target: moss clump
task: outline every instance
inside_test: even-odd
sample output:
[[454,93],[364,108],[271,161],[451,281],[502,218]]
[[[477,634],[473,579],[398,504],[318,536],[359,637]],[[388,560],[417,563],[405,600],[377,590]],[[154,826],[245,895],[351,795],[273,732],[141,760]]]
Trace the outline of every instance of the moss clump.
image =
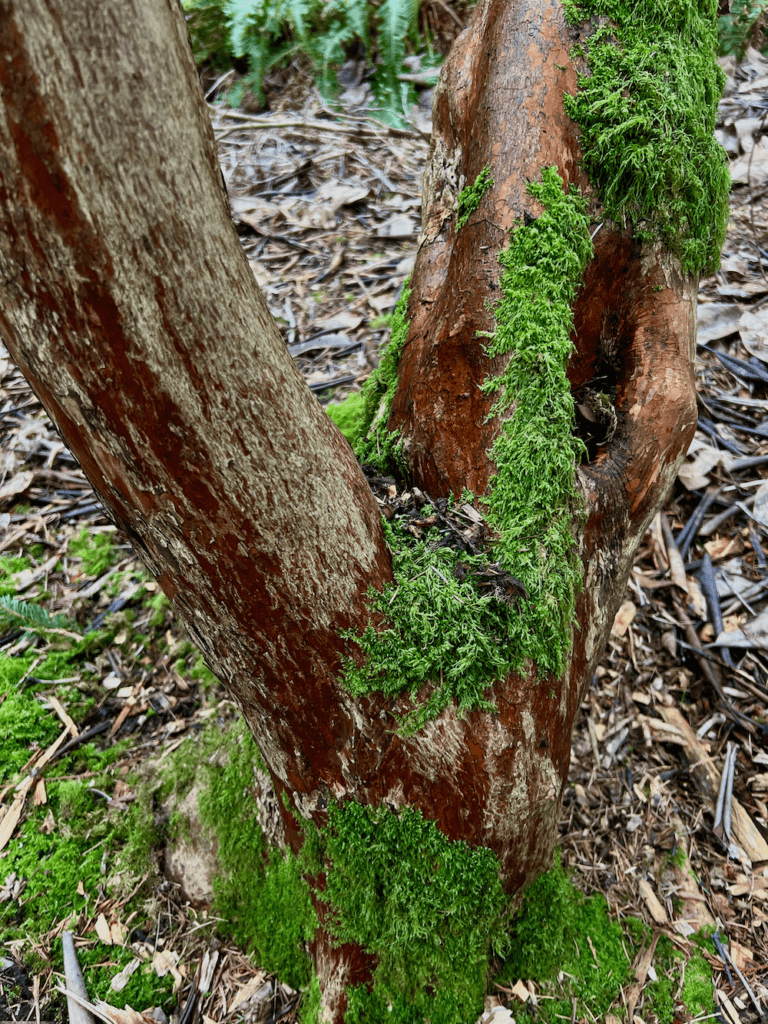
[[[43,659],[36,650],[19,657],[11,657],[0,653],[0,783],[8,781],[26,764],[35,745],[43,749],[60,735],[63,726],[50,710],[46,710],[35,692],[29,674],[31,670],[48,682],[61,677],[72,676],[71,652],[50,651]],[[76,690],[67,686],[58,688],[54,691],[60,700],[66,703],[75,720],[81,720],[93,702],[92,698],[85,698]]]
[[[332,804],[322,838],[325,850],[327,888],[321,895],[333,908],[330,930],[338,942],[354,942],[378,958],[373,991],[351,990],[347,1024],[374,1024],[379,1020],[402,1022],[428,1021],[432,1024],[467,1024],[482,1012],[490,951],[505,940],[502,925],[507,899],[500,884],[497,859],[490,850],[447,839],[434,822],[426,820],[417,809],[403,808],[398,814],[382,807],[373,809],[350,801],[341,806]],[[393,1014],[384,1011],[392,1003]]]
[[[91,788],[109,792],[115,783],[109,768],[124,751],[124,743],[99,753],[90,744],[57,762],[56,770],[66,775],[86,769],[96,773],[87,786],[83,781],[46,779],[48,803],[39,807],[27,802],[26,815],[4,852],[2,877],[15,876],[24,885],[18,898],[0,903],[0,943],[23,940],[27,949],[36,949],[44,936],[67,920],[76,929],[78,919],[87,920],[92,916],[95,902],[119,895],[133,887],[137,879],[132,874],[130,885],[112,874],[118,855],[126,857],[141,814],[134,804],[127,813],[106,810],[101,798]],[[130,946],[108,947],[90,935],[91,943],[77,951],[91,997],[108,999],[113,1005],[163,1005],[171,995],[172,978],[158,979],[154,972],[138,971],[119,995],[110,989],[111,978],[136,955]],[[121,912],[122,919],[133,917],[135,927],[145,924],[145,918],[132,913],[132,906],[140,909],[140,897],[135,893],[134,900]],[[53,970],[63,970],[60,942],[52,945]],[[142,873],[147,862],[130,859],[131,872]]]
[[711,1017],[716,1009],[712,968],[704,956],[704,949],[714,954],[713,943],[709,937],[700,933],[692,938],[698,947],[686,963],[684,980],[681,992],[681,999],[690,1015],[695,1018]]
[[565,370],[571,353],[572,305],[586,265],[592,254],[585,200],[572,185],[566,192],[555,167],[543,169],[541,183],[530,183],[529,191],[545,208],[541,216],[526,226],[513,227],[510,247],[500,254],[502,300],[495,311],[496,328],[488,347],[489,356],[510,355],[504,373],[485,382],[485,391],[498,395],[490,415],[504,418],[501,434],[490,452],[497,466],[486,503],[486,517],[502,536],[497,550],[506,569],[526,586],[530,598],[522,604],[520,615],[512,619],[508,640],[517,666],[530,657],[543,673],[562,674],[570,650],[573,609],[582,574],[576,556],[573,523],[577,505],[574,470],[584,447],[574,434],[574,406]]
[[304,987],[310,981],[310,963],[303,945],[315,935],[317,920],[310,900],[308,886],[301,876],[301,866],[294,856],[274,850],[268,851],[259,826],[256,805],[251,792],[254,780],[254,768],[264,769],[258,750],[244,722],[240,721],[222,737],[220,729],[213,728],[183,745],[175,755],[161,791],[182,793],[196,780],[204,784],[199,799],[200,822],[217,839],[219,872],[213,883],[214,896],[213,911],[222,920],[220,928],[246,950],[253,953],[261,966],[274,973],[294,988]]
[[[489,355],[511,354],[504,373],[483,385],[488,392],[498,394],[490,415],[504,417],[501,435],[490,452],[497,465],[486,504],[486,518],[501,536],[494,553],[529,594],[513,608],[479,594],[470,577],[460,583],[453,574],[459,557],[454,550],[412,542],[402,530],[384,525],[393,563],[395,584],[371,596],[373,608],[387,620],[383,628],[368,627],[356,640],[366,658],[361,665],[347,664],[345,682],[355,697],[376,690],[394,698],[404,691],[414,696],[426,682],[433,687],[426,701],[400,723],[406,733],[416,730],[455,700],[458,711],[497,710],[486,698],[486,688],[531,658],[543,673],[562,674],[570,651],[573,610],[581,577],[575,551],[573,521],[576,510],[575,467],[584,446],[573,434],[574,410],[565,368],[571,352],[572,302],[592,251],[584,200],[573,187],[565,192],[555,168],[547,168],[540,183],[528,187],[546,209],[537,221],[514,228],[509,249],[501,254],[503,299],[496,311],[496,330],[488,347]],[[381,373],[385,384],[378,422],[385,424],[398,375],[395,358]],[[479,565],[481,560],[462,556],[462,563]],[[406,321],[397,344],[405,340]],[[363,442],[370,447],[371,431]]]
[[16,590],[16,584],[14,578],[15,574],[30,568],[30,562],[26,557],[12,556],[0,556],[0,596],[11,595],[15,594]]
[[510,671],[514,662],[506,639],[513,631],[518,612],[491,597],[481,595],[470,575],[462,583],[454,574],[459,559],[466,568],[481,567],[484,560],[442,546],[433,550],[428,544],[411,538],[398,524],[382,524],[392,556],[394,582],[381,592],[371,591],[371,608],[386,617],[383,627],[368,626],[360,636],[350,630],[343,635],[355,641],[366,657],[360,665],[347,663],[344,682],[354,697],[377,691],[393,698],[404,692],[415,696],[427,680],[435,684],[426,701],[404,717],[400,724],[404,733],[412,733],[454,701],[459,714],[474,709],[496,711],[495,706],[484,698],[487,687]]
[[657,237],[680,259],[684,273],[711,272],[718,266],[728,218],[729,172],[724,152],[713,137],[717,106],[726,78],[716,62],[718,0],[564,0],[570,22],[607,18],[578,50],[588,61],[590,74],[580,76],[577,96],[565,98],[566,112],[580,125],[584,165],[605,206],[606,215],[620,224],[632,223],[640,239],[650,242]]
[[460,231],[467,222],[472,214],[478,207],[482,196],[493,186],[494,182],[490,172],[490,168],[487,164],[477,177],[472,185],[465,187],[459,194],[456,201],[456,232]]
[[321,996],[320,984],[317,975],[313,973],[311,981],[308,989],[302,1000],[299,1016],[299,1024],[320,1024]]
[[80,559],[82,564],[82,569],[85,574],[93,576],[100,576],[117,561],[118,551],[108,533],[90,533],[87,527],[83,527],[79,534],[69,542],[69,552],[72,557]]
[[520,979],[538,982],[549,998],[539,1001],[539,1010],[545,1020],[572,1019],[572,996],[579,1000],[578,1016],[599,1019],[606,1013],[630,976],[631,963],[622,945],[622,928],[609,918],[606,901],[599,893],[587,899],[575,887],[563,869],[558,855],[552,869],[537,880],[525,893],[520,911],[513,923],[510,940],[511,953],[499,976],[499,981],[513,983]]
[[399,448],[399,433],[388,431],[386,426],[398,380],[398,365],[401,353],[406,341],[410,322],[407,317],[407,306],[411,291],[406,280],[394,311],[390,340],[382,355],[379,365],[364,384],[362,394],[362,411],[359,422],[360,430],[352,446],[361,463],[375,466],[382,474],[396,470],[402,475],[405,470]]
[[364,400],[362,392],[350,393],[341,403],[331,403],[325,406],[325,410],[350,443],[354,444],[361,432],[364,413]]
[[687,1018],[711,1017],[716,1011],[712,970],[702,953],[704,949],[715,952],[712,941],[702,933],[698,933],[690,938],[694,944],[694,951],[688,959],[665,935],[659,939],[654,959],[657,978],[648,985],[646,991],[646,1007],[656,1015],[660,1024],[673,1024],[679,1017],[680,1003],[684,1006]]

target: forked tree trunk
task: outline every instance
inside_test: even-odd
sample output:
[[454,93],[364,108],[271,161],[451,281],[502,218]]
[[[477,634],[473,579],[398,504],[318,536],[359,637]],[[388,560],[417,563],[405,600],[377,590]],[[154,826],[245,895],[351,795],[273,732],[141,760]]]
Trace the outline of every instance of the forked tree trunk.
[[[642,252],[627,234],[603,227],[577,305],[573,386],[591,380],[613,312],[628,322],[617,380],[619,428],[596,462],[578,471],[588,516],[578,532],[585,572],[570,668],[559,680],[513,675],[492,688],[499,714],[445,712],[411,738],[396,734],[392,713],[410,705],[375,696],[353,701],[340,682],[341,659],[353,652],[339,631],[367,624],[366,591],[392,579],[376,503],[349,447],[304,385],[266,308],[227,212],[210,124],[176,0],[126,0],[118,6],[99,0],[0,0],[0,274],[0,334],[102,499],[157,579],[209,662],[241,708],[280,791],[299,814],[322,825],[328,798],[420,808],[450,838],[490,847],[499,858],[504,886],[513,894],[550,864],[567,773],[572,722],[609,631],[639,538],[669,487],[694,429],[693,353],[696,281],[682,276],[662,252]],[[477,387],[492,369],[476,334],[493,326],[487,303],[498,295],[498,254],[516,217],[537,210],[524,185],[554,163],[564,181],[589,187],[579,168],[579,133],[563,111],[563,90],[575,91],[570,37],[557,0],[483,0],[455,47],[437,89],[433,143],[425,183],[423,230],[409,310],[413,318],[390,422],[401,429],[414,482],[435,497],[467,487],[484,494],[492,468],[486,455],[498,427],[484,422],[491,402]],[[336,952],[321,932],[315,951],[329,1018],[343,1009],[343,984],[364,977],[370,961],[352,947]],[[455,233],[454,199],[489,163],[496,183],[464,230]],[[294,850],[302,842],[295,818],[285,811],[285,827]]]

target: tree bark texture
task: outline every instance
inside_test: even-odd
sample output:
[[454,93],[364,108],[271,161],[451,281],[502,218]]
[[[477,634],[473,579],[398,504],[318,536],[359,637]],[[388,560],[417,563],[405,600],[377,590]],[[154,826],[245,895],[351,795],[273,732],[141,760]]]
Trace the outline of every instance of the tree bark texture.
[[[504,885],[512,894],[549,866],[567,774],[572,722],[606,639],[638,541],[671,483],[694,429],[693,355],[696,281],[681,276],[664,253],[641,249],[627,233],[605,224],[576,306],[574,388],[590,380],[607,360],[615,370],[619,424],[613,442],[578,476],[588,515],[578,539],[585,572],[570,672],[562,679],[537,680],[535,670],[500,681],[489,695],[500,713],[443,714],[411,738],[397,735],[394,716],[411,707],[409,700],[351,699],[340,681],[342,658],[355,653],[339,631],[367,624],[366,591],[392,579],[377,506],[350,448],[304,385],[266,308],[228,215],[211,129],[177,0],[0,0],[0,281],[0,334],[107,507],[160,583],[194,639],[243,711],[280,792],[300,815],[322,825],[329,799],[416,806],[450,838],[490,847],[499,858]],[[435,126],[424,191],[423,225],[409,311],[412,320],[389,424],[401,429],[414,482],[435,498],[466,487],[484,494],[493,468],[486,453],[498,431],[479,383],[501,366],[488,360],[476,333],[494,326],[488,304],[498,297],[498,255],[516,218],[537,210],[524,185],[554,163],[564,181],[590,188],[579,168],[579,132],[563,111],[563,91],[575,91],[572,36],[556,0],[482,0],[444,68],[435,98]],[[315,952],[329,1018],[344,1009],[343,985],[364,979],[371,961],[355,948],[333,949],[321,929]],[[453,208],[458,191],[488,163],[496,181],[483,206],[457,235]],[[294,850],[302,840],[293,815],[284,811],[285,831]]]

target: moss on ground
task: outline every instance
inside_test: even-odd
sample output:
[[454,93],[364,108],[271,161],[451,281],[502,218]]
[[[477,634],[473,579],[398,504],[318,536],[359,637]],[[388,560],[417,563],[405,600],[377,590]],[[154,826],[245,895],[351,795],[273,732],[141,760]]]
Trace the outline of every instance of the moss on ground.
[[[628,918],[621,923],[609,915],[606,900],[599,894],[586,898],[574,885],[557,856],[554,866],[527,890],[519,913],[514,920],[510,934],[510,953],[496,980],[507,986],[519,980],[536,982],[540,990],[536,1020],[554,1023],[561,1019],[572,1019],[574,998],[578,1018],[601,1020],[616,1005],[623,987],[631,982],[631,963],[651,939],[651,931],[640,919]],[[702,951],[712,943],[705,935],[693,936],[694,953],[686,958],[664,935],[659,939],[654,957],[656,980],[649,981],[644,990],[644,1012],[655,1015],[660,1024],[673,1024],[684,1007],[686,1019],[714,1013],[713,975]],[[528,1020],[529,1014],[525,1009],[516,1015]]]
[[218,872],[213,882],[214,900],[212,907],[222,933],[231,937],[260,964],[295,989],[309,984],[311,972],[305,945],[314,935],[318,925],[300,863],[292,854],[268,849],[263,837],[252,792],[255,769],[265,770],[258,749],[242,719],[223,732],[214,725],[182,745],[169,760],[156,794],[160,800],[172,793],[182,796],[195,782],[202,787],[198,802],[201,824],[217,841]]
[[31,563],[28,558],[21,556],[11,556],[5,555],[0,557],[0,596],[13,596],[16,592],[16,583],[14,579],[15,574],[31,568]]
[[71,556],[81,560],[83,572],[88,575],[101,576],[116,562],[119,553],[109,533],[91,533],[87,527],[83,527],[78,536],[70,540],[68,548]]
[[470,217],[479,206],[482,196],[493,186],[494,181],[490,171],[490,167],[486,165],[471,185],[467,185],[459,194],[456,201],[456,232],[460,231],[468,221]]
[[574,886],[557,857],[553,868],[526,890],[520,911],[513,923],[510,940],[511,951],[497,980],[506,984],[520,980],[538,982],[546,999],[539,1000],[540,1014],[545,1021],[555,1021],[562,1016],[572,1019],[572,996],[578,1000],[577,1017],[587,1016],[587,1009],[597,1020],[604,1016],[630,977],[631,962],[624,948],[622,927],[610,917],[605,899],[599,894],[586,899]]
[[[56,769],[62,775],[74,775],[87,771],[94,773],[87,781],[76,779],[50,779],[46,780],[47,803],[36,808],[29,800],[25,820],[4,851],[2,878],[14,877],[24,885],[19,899],[0,903],[0,943],[22,940],[32,948],[39,948],[40,939],[66,920],[76,929],[78,920],[89,919],[95,900],[107,891],[117,896],[130,888],[147,864],[132,859],[130,878],[123,863],[123,878],[116,877],[117,859],[131,849],[143,827],[139,808],[131,807],[128,812],[106,810],[102,798],[94,790],[110,790],[115,781],[110,769],[126,747],[122,743],[102,752],[89,744],[57,762]],[[107,946],[96,940],[77,951],[91,998],[102,998],[121,1007],[127,1003],[143,1006],[165,1003],[171,994],[172,978],[161,979],[145,969],[136,972],[119,995],[110,988],[111,978],[136,955],[130,947]],[[60,972],[63,968],[61,945],[59,940],[51,946],[52,966]],[[123,911],[125,918],[131,911],[130,907]],[[144,919],[134,919],[135,927]]]
[[322,830],[327,887],[320,895],[333,909],[330,930],[338,942],[353,942],[379,958],[372,991],[351,989],[347,1024],[375,1024],[380,1020],[400,1024],[427,1020],[432,1024],[467,1024],[482,1012],[490,953],[504,942],[503,920],[508,901],[499,882],[498,861],[488,848],[470,848],[466,843],[448,840],[434,822],[426,820],[417,809],[405,808],[396,813],[383,807],[375,809],[350,802],[329,807],[328,825]]
[[680,259],[684,273],[712,272],[718,267],[727,224],[730,177],[725,153],[714,139],[715,117],[726,78],[717,63],[717,0],[563,0],[570,22],[605,19],[577,50],[587,59],[590,74],[580,75],[577,95],[565,98],[566,111],[580,126],[584,166],[605,205],[605,214],[619,224],[632,223],[638,237],[650,243],[657,238]]

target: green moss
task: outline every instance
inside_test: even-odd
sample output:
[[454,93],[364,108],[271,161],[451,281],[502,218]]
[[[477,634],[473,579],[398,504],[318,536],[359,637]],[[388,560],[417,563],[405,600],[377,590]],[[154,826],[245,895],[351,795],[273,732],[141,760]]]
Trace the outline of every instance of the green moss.
[[456,201],[456,232],[460,231],[467,222],[474,211],[478,208],[482,196],[493,186],[494,182],[490,172],[490,168],[487,164],[477,177],[472,185],[466,186],[459,194]]
[[407,316],[407,306],[411,291],[406,280],[393,315],[392,329],[389,342],[383,353],[379,364],[364,384],[362,394],[363,401],[359,435],[353,447],[361,463],[376,466],[382,474],[397,471],[401,476],[405,469],[399,449],[399,437],[397,433],[388,431],[386,426],[398,379],[398,362],[407,337],[410,322]]
[[328,404],[325,408],[326,413],[333,420],[350,443],[354,444],[360,435],[364,411],[364,399],[361,392],[350,393],[343,402]]
[[191,678],[198,681],[204,691],[215,691],[220,689],[221,685],[218,679],[208,667],[203,656],[199,655],[196,659],[190,673]]
[[85,574],[95,576],[101,576],[117,560],[118,552],[109,533],[91,533],[87,527],[83,527],[79,534],[69,542],[69,552],[72,557],[80,559],[82,563],[82,569]]
[[[562,675],[570,652],[574,606],[582,575],[575,551],[574,518],[576,514],[575,467],[584,446],[573,434],[574,412],[566,368],[571,351],[572,302],[593,249],[587,228],[586,201],[574,187],[564,192],[556,168],[546,168],[540,184],[531,183],[529,192],[545,206],[542,215],[528,226],[516,225],[509,248],[501,254],[503,299],[495,311],[496,329],[487,348],[491,356],[510,355],[504,372],[483,386],[497,396],[490,415],[504,418],[500,436],[490,452],[497,466],[485,504],[487,518],[500,537],[493,554],[527,591],[528,597],[511,607],[479,594],[471,577],[460,583],[453,575],[459,556],[455,550],[413,541],[397,527],[384,526],[392,557],[394,584],[371,596],[372,608],[385,618],[384,626],[369,626],[356,640],[365,658],[360,664],[347,663],[344,681],[355,697],[376,690],[393,697],[405,692],[415,696],[424,684],[431,684],[427,699],[400,723],[406,732],[416,730],[454,701],[459,713],[474,710],[495,711],[485,694],[489,686],[530,659],[537,664],[540,674]],[[387,387],[371,392],[382,397],[378,423],[384,425],[398,376],[395,358],[381,372]],[[461,555],[463,564],[479,564],[480,560]]]
[[313,973],[307,992],[304,997],[301,1004],[299,1016],[299,1024],[320,1024],[321,992],[318,976]]
[[244,722],[239,720],[223,737],[219,728],[210,728],[178,749],[165,772],[161,794],[173,791],[182,795],[197,781],[202,787],[198,802],[201,823],[217,841],[218,874],[214,879],[213,913],[221,919],[220,930],[254,955],[259,964],[296,989],[310,981],[310,963],[304,946],[315,934],[317,921],[310,899],[308,886],[301,876],[301,867],[295,856],[267,850],[259,825],[256,805],[252,795],[255,768],[264,769],[260,754]]
[[19,689],[20,682],[28,673],[39,656],[32,654],[14,659],[0,653],[0,782],[7,782],[26,764],[35,745],[45,748],[61,733],[61,723],[50,711],[46,711],[31,691]]
[[703,949],[706,945],[713,946],[712,941],[700,934],[694,937],[694,941],[700,946],[688,960],[685,966],[685,975],[681,995],[681,999],[690,1015],[695,1018],[711,1017],[716,1009],[712,968],[703,954]]
[[355,697],[377,690],[393,698],[404,692],[415,696],[427,680],[434,684],[427,698],[399,723],[406,734],[415,731],[454,700],[459,714],[474,709],[496,711],[495,706],[486,700],[485,691],[493,681],[504,676],[514,664],[506,641],[518,612],[488,596],[481,596],[470,575],[462,583],[453,574],[459,559],[467,567],[483,565],[483,559],[461,554],[446,546],[432,550],[426,543],[415,540],[398,526],[384,523],[382,528],[391,551],[394,582],[381,592],[370,591],[371,608],[386,617],[384,626],[368,626],[360,636],[351,631],[343,635],[355,640],[365,657],[359,665],[347,663],[343,682]]
[[[346,1024],[373,1024],[377,1021],[428,1021],[432,1024],[466,1024],[482,1011],[490,952],[504,941],[502,923],[507,901],[499,880],[498,861],[490,850],[448,840],[434,822],[426,820],[417,809],[405,808],[398,813],[351,803],[330,806],[328,822],[322,834],[325,847],[327,887],[320,897],[329,903],[333,913],[329,927],[337,942],[354,942],[378,958],[372,993],[352,990]],[[390,1017],[384,1012],[389,1003],[396,1009]]]
[[526,226],[519,224],[513,229],[509,248],[500,254],[502,301],[495,310],[496,328],[488,347],[489,356],[510,355],[504,373],[484,383],[485,391],[498,395],[490,415],[504,418],[502,432],[490,452],[496,465],[485,515],[501,536],[497,552],[507,570],[524,584],[530,596],[511,623],[508,639],[517,666],[530,657],[543,673],[562,674],[570,651],[573,610],[581,576],[576,556],[574,517],[578,507],[575,489],[575,466],[584,447],[573,433],[574,409],[566,369],[571,351],[572,303],[592,252],[585,200],[573,186],[565,192],[555,167],[543,169],[541,183],[530,183],[529,191],[545,208],[540,217]]
[[[47,781],[48,804],[36,808],[28,801],[25,817],[3,855],[3,877],[13,874],[25,884],[18,899],[0,903],[0,942],[24,940],[27,949],[37,947],[41,938],[64,922],[90,919],[96,899],[122,895],[124,878],[113,876],[112,869],[121,855],[125,857],[134,819],[133,806],[127,814],[107,809],[102,799],[91,791],[92,787],[79,780]],[[167,1004],[173,979],[158,979],[154,972],[139,971],[119,995],[110,989],[111,977],[135,956],[131,947],[109,947],[96,940],[77,950],[91,998],[105,998],[121,1008],[126,1002],[142,1006]],[[110,756],[90,757],[92,770],[104,772],[90,781],[95,788],[109,790],[114,783],[107,770]],[[61,971],[63,966],[60,941],[51,947],[53,969]],[[123,920],[141,907],[141,898],[135,895],[133,901],[122,910]],[[57,763],[57,770],[66,773],[72,771],[72,760],[67,758]],[[130,865],[136,873],[144,871],[144,864],[132,861]],[[143,926],[146,918],[134,914],[134,926]]]
[[520,911],[513,923],[510,946],[512,951],[499,976],[501,983],[513,983],[520,979],[539,983],[546,998],[539,1001],[540,1013],[545,1020],[556,1021],[559,1017],[572,1018],[572,996],[578,1000],[577,1016],[599,1019],[606,1013],[630,977],[631,963],[622,945],[622,930],[618,922],[610,919],[605,899],[599,893],[587,899],[575,887],[563,869],[558,856],[552,869],[541,877],[526,891]]
[[16,584],[14,579],[14,575],[30,568],[32,563],[25,557],[4,555],[6,556],[0,556],[0,596],[16,594]]
[[573,23],[598,18],[608,19],[579,48],[589,64],[589,74],[580,76],[577,96],[565,98],[566,111],[580,126],[584,165],[605,206],[606,215],[619,224],[631,223],[640,238],[649,242],[658,237],[680,260],[685,273],[710,272],[717,268],[727,225],[730,178],[725,154],[713,137],[717,106],[726,78],[716,62],[718,0],[565,0],[566,14]]

